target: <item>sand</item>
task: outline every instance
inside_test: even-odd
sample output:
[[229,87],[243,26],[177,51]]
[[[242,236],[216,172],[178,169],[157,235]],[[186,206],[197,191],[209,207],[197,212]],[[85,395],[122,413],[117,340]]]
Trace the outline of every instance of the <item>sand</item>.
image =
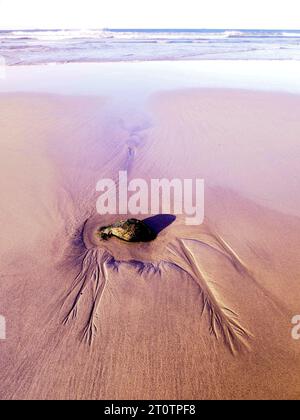
[[[300,231],[299,165],[300,97],[295,95],[231,90],[201,90],[191,89],[153,94],[137,113],[120,111],[109,97],[78,97],[36,94],[1,94],[0,99],[1,185],[0,288],[0,312],[7,319],[7,341],[0,341],[1,399],[300,399],[300,344],[291,337],[291,318],[299,313]],[[103,177],[116,178],[119,170],[128,170],[131,178],[205,178],[205,223],[200,226],[186,226],[183,217],[178,217],[151,244],[128,244],[113,239],[97,247],[94,234],[99,224],[109,224],[115,218],[96,215],[96,182]]]

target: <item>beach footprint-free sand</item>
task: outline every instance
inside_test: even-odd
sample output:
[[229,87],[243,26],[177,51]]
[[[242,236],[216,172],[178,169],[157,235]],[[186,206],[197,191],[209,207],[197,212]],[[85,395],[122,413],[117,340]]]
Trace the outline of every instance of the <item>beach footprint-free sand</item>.
[[[50,95],[8,94],[0,96],[1,187],[2,195],[0,213],[2,229],[0,241],[1,282],[0,287],[0,311],[7,319],[7,340],[0,342],[1,398],[114,399],[299,398],[300,345],[291,338],[291,319],[299,311],[300,231],[298,184],[300,180],[299,166],[300,98],[294,95],[226,90],[187,90],[153,95],[134,115],[114,109],[109,98],[69,97]],[[96,214],[97,183],[100,178],[116,178],[119,171],[127,169],[131,178],[204,178],[206,183],[205,196],[205,223],[200,226],[185,226],[184,217],[179,216],[165,225],[153,242],[132,244],[114,238],[101,242],[95,241],[95,230],[121,219],[117,216],[102,217]],[[134,215],[141,220],[163,215]]]

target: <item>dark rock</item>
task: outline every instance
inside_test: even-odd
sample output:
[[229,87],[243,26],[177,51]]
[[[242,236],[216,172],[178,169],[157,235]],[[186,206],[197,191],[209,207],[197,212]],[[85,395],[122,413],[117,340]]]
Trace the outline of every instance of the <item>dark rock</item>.
[[157,237],[156,233],[148,226],[142,221],[135,219],[129,219],[127,220],[118,222],[106,227],[101,227],[98,232],[101,239],[107,240],[113,236],[118,238],[127,242],[149,242],[153,240]]

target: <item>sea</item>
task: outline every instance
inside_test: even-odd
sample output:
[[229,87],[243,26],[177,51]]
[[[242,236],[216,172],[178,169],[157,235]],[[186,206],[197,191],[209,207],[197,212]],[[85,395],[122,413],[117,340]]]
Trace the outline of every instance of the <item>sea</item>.
[[246,30],[232,29],[228,30],[220,29],[211,30],[205,29],[121,29],[65,30],[60,29],[52,30],[40,30],[10,30],[0,31],[0,57],[8,65],[48,64],[55,63],[107,62],[193,60],[300,60],[300,30]]

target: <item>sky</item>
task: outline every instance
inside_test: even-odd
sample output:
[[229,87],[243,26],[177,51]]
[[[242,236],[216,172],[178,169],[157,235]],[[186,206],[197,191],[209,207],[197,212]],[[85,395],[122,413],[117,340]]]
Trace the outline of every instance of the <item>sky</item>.
[[66,28],[86,29],[99,28],[195,28],[278,29],[300,29],[300,0],[0,0],[0,29],[28,29],[37,28],[41,29]]

